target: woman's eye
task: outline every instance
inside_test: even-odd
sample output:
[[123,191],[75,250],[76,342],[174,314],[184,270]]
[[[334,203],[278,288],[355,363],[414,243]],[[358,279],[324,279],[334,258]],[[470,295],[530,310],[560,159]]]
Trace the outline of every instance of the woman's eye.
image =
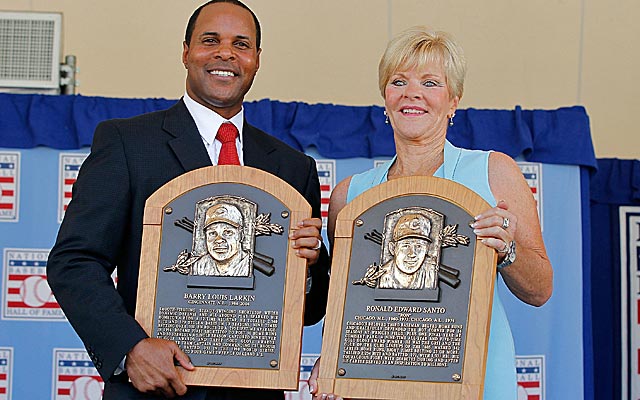
[[443,86],[440,82],[432,80],[425,81],[423,85],[427,87],[439,87]]
[[407,83],[405,81],[398,79],[391,81],[391,83],[392,85],[397,86],[403,86]]

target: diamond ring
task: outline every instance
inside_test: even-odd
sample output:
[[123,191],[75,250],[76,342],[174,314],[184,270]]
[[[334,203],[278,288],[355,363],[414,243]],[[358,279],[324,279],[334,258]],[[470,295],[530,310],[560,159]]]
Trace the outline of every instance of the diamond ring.
[[505,217],[504,216],[502,224],[502,228],[505,230],[509,228],[510,222],[509,218]]

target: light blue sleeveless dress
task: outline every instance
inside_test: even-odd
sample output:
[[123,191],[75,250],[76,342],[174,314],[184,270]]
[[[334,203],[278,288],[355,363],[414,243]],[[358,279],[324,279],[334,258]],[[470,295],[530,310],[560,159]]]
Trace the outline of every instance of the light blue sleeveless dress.
[[[494,295],[492,311],[484,392],[484,400],[517,400],[517,386],[514,343],[509,324],[497,290],[497,283],[494,287]],[[457,148],[446,140],[444,150],[444,164],[435,172],[434,177],[445,178],[461,184],[476,192],[493,207],[496,201],[490,189],[488,175],[488,166],[489,152]],[[387,174],[396,157],[380,166],[353,176],[348,189],[347,202],[351,201],[357,196],[370,188],[387,181]]]

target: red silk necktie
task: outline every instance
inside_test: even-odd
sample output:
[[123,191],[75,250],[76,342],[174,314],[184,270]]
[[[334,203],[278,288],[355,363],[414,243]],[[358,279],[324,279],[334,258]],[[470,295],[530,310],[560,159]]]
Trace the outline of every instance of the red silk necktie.
[[237,128],[231,123],[223,123],[218,130],[216,137],[222,144],[218,159],[218,165],[240,165],[239,159],[236,146],[236,138],[238,134]]

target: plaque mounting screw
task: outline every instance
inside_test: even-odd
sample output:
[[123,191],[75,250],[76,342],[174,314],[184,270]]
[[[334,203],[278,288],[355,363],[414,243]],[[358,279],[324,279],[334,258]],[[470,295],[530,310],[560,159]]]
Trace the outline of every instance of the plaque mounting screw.
[[272,360],[270,361],[270,365],[272,368],[276,368],[278,365],[278,361],[276,360]]
[[459,374],[453,374],[452,376],[452,380],[456,382],[461,380],[461,375]]
[[357,219],[355,223],[357,227],[360,227],[364,225],[364,221],[360,220],[362,219]]
[[286,218],[285,219],[289,217],[289,212],[287,211],[283,211],[281,214],[282,218]]
[[340,368],[337,372],[339,376],[345,376],[346,374],[346,370],[342,368]]
[[166,209],[165,207],[165,214],[170,215],[168,214],[172,214],[173,210],[171,207],[167,207]]

